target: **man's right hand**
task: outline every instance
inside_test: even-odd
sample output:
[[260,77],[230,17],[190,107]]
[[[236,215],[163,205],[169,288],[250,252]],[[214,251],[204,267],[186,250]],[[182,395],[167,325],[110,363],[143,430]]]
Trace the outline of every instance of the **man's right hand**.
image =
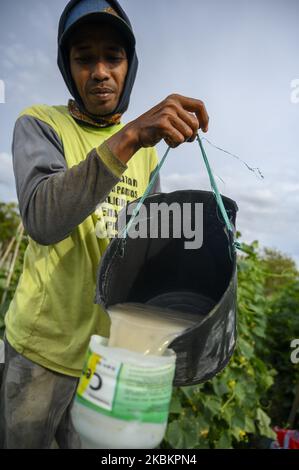
[[125,163],[141,148],[148,147],[153,147],[163,139],[170,147],[174,148],[187,141],[191,142],[195,140],[197,132],[200,128],[204,132],[208,131],[209,118],[204,103],[199,100],[182,96],[181,95],[173,94],[151,109],[133,121],[129,123],[120,131],[106,141],[111,150],[119,159]]

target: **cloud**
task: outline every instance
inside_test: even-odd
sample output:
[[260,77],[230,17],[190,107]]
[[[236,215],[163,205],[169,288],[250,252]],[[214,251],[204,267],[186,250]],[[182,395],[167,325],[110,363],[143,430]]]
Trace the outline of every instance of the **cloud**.
[[[274,172],[264,180],[258,180],[253,177],[239,177],[238,175],[222,174],[225,184],[218,181],[219,190],[223,194],[233,199],[237,202],[239,209],[237,217],[237,229],[242,232],[242,237],[245,242],[259,241],[261,245],[278,249],[290,255],[299,263],[299,219],[298,215],[299,199],[299,184],[290,180],[290,174],[278,174]],[[172,173],[161,178],[162,188],[165,192],[185,189],[198,189],[211,190],[206,175]]]
[[7,46],[0,45],[0,66],[6,86],[6,102],[9,104],[17,104],[22,103],[26,100],[29,103],[36,102],[44,102],[49,99],[54,98],[53,83],[57,82],[58,72],[55,64],[56,60],[55,56],[51,57],[47,56],[40,48],[31,49],[20,43],[15,43]]
[[[9,33],[2,42],[0,46],[0,61],[1,79],[5,80],[6,90],[6,103],[9,105],[17,105],[19,108],[28,106],[34,103],[55,103],[63,99],[65,102],[65,90],[62,78],[57,66],[57,19],[49,7],[44,3],[38,2],[33,9],[27,11],[24,7],[20,6],[20,15],[23,8],[27,26],[30,30],[28,37],[25,37],[23,42],[20,41],[20,35]],[[31,41],[33,37],[41,39],[38,41]]]
[[12,159],[11,155],[4,153],[0,153],[0,166],[1,170],[0,175],[0,202],[17,202],[17,197],[15,187],[15,182],[13,170]]
[[53,13],[53,6],[44,2],[37,1],[35,4],[34,8],[30,10],[27,14],[28,20],[28,24],[35,30],[36,34],[40,34],[45,35],[45,33],[50,38],[56,38],[57,31],[57,27],[56,23],[57,19]]

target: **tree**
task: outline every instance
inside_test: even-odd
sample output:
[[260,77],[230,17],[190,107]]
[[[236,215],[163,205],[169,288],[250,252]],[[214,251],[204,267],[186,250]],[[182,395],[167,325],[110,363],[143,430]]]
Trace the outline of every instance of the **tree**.
[[296,264],[294,260],[277,250],[265,248],[263,252],[262,257],[262,266],[265,272],[265,293],[267,296],[274,295],[277,293],[281,293],[283,289],[287,287],[293,279],[295,279],[298,275]]

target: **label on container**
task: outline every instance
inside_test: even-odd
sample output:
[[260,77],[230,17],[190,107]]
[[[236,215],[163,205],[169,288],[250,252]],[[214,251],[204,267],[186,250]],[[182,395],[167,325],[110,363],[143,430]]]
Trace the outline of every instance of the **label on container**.
[[175,363],[152,366],[133,365],[112,359],[106,356],[93,353],[89,350],[87,358],[77,392],[76,398],[79,402],[92,409],[103,414],[128,421],[132,420],[151,423],[163,423],[167,421],[169,408],[172,392],[172,385],[175,368]]

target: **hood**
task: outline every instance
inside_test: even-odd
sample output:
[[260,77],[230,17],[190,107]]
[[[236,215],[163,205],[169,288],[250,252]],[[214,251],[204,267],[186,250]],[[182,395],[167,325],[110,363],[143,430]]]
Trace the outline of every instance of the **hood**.
[[113,115],[125,113],[128,108],[131,94],[137,73],[138,65],[138,60],[135,48],[135,38],[129,18],[116,0],[71,0],[67,5],[60,18],[58,34],[58,66],[70,93],[75,100],[80,110],[90,116],[97,122],[97,117],[88,113],[86,109],[74,82],[71,74],[69,57],[66,44],[66,39],[72,30],[81,22],[90,18],[94,21],[97,17],[102,21],[108,22],[118,28],[126,38],[128,46],[127,50],[128,54],[128,71],[124,88],[116,109],[113,111]]

